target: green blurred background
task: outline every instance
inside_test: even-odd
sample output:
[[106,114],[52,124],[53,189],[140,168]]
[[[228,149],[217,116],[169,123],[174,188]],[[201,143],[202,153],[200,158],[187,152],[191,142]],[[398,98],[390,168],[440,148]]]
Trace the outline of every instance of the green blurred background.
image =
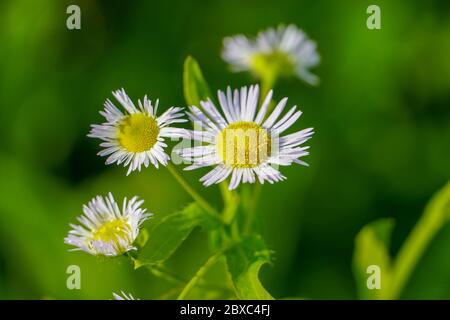
[[[321,77],[321,86],[312,88],[294,79],[278,83],[275,93],[277,100],[288,95],[290,103],[299,105],[304,112],[298,127],[312,126],[317,130],[311,144],[310,168],[294,166],[283,169],[288,181],[264,188],[259,208],[260,230],[269,247],[277,252],[275,264],[262,270],[263,283],[275,297],[338,298],[357,298],[351,267],[354,237],[364,224],[381,217],[394,217],[396,221],[392,250],[394,254],[420,215],[427,201],[450,177],[450,1],[298,1],[119,1],[1,0],[0,5],[0,101],[1,108],[0,147],[0,299],[58,299],[67,298],[110,299],[112,291],[126,290],[141,298],[157,298],[170,288],[168,284],[148,274],[144,268],[134,272],[126,259],[99,259],[80,252],[68,252],[63,240],[76,216],[81,214],[81,206],[94,196],[112,191],[117,197],[139,195],[146,200],[145,206],[157,215],[164,215],[180,208],[191,200],[164,170],[149,169],[126,177],[124,167],[104,166],[104,159],[97,157],[98,142],[86,137],[90,124],[103,121],[98,112],[113,90],[124,87],[134,100],[147,94],[154,99],[159,97],[164,108],[171,105],[184,106],[181,77],[183,60],[190,53],[198,60],[213,90],[255,83],[249,74],[232,74],[220,57],[222,37],[239,33],[254,35],[259,30],[282,23],[295,23],[317,41],[323,63],[313,71]],[[446,227],[437,236],[421,260],[402,298],[450,298],[450,227]],[[203,232],[196,230],[168,265],[182,275],[192,275],[208,255]],[[82,30],[66,29],[66,8],[70,3],[81,6]],[[382,30],[366,29],[366,9],[371,3],[381,6]],[[66,285],[66,267],[72,264],[81,266],[81,290],[67,290]],[[204,192],[220,206],[218,190],[211,187]],[[184,175],[200,189],[198,170]]]

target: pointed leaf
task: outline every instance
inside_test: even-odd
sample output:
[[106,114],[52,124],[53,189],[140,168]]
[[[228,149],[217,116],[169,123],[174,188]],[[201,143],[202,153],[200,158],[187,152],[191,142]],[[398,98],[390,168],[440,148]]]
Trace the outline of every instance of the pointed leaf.
[[[391,282],[392,271],[391,260],[389,253],[389,245],[394,222],[392,219],[382,219],[371,223],[364,227],[358,234],[355,240],[355,248],[353,260],[353,269],[357,284],[359,299],[382,299],[388,296],[389,287]],[[380,287],[379,289],[371,287],[369,283],[374,275],[379,271]]]
[[185,61],[184,66],[183,81],[184,89],[184,93],[185,99],[188,105],[194,105],[199,107],[199,102],[202,101],[207,100],[207,98],[211,96],[209,88],[204,78],[200,68],[196,60],[190,56],[188,56]]
[[171,256],[195,227],[200,225],[209,227],[214,223],[206,212],[195,203],[189,205],[184,209],[178,212],[168,215],[157,221],[149,231],[148,238],[144,246],[137,256],[138,264],[140,266],[144,264],[154,264],[163,262]]
[[245,239],[244,239],[237,245],[227,251],[226,256],[228,270],[231,276],[237,297],[244,300],[272,300],[273,298],[262,285],[259,279],[259,272],[262,266],[267,263],[270,263],[270,256],[271,252],[266,248],[262,240],[259,236],[251,236]]

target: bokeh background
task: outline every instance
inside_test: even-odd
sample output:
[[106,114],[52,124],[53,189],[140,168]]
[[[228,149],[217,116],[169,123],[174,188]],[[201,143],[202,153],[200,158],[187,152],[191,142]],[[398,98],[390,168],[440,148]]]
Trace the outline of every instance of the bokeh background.
[[[254,35],[259,30],[282,23],[295,23],[317,41],[323,63],[313,71],[321,77],[320,87],[310,87],[297,80],[282,81],[276,86],[275,98],[289,97],[290,103],[299,105],[304,112],[298,127],[313,126],[317,130],[311,144],[310,168],[292,166],[283,170],[288,181],[264,188],[259,208],[260,230],[269,247],[277,252],[275,264],[262,270],[263,283],[275,297],[336,298],[357,298],[351,266],[355,234],[367,223],[381,217],[396,218],[392,251],[394,255],[419,216],[428,200],[450,177],[450,1],[361,1],[288,0],[280,1],[116,1],[2,0],[0,6],[0,299],[110,299],[112,291],[124,290],[142,298],[159,298],[170,287],[143,269],[134,272],[126,259],[99,259],[80,252],[69,252],[63,240],[76,216],[81,214],[81,206],[93,196],[111,191],[119,197],[138,194],[146,200],[146,207],[159,216],[183,207],[190,199],[165,170],[148,169],[126,177],[122,167],[104,165],[104,159],[97,157],[98,142],[86,137],[90,124],[103,121],[98,112],[113,90],[124,87],[134,100],[147,94],[154,99],[159,97],[163,108],[173,105],[185,106],[182,91],[182,63],[189,53],[198,60],[213,90],[255,83],[249,74],[231,74],[220,56],[223,37],[239,33]],[[445,227],[434,240],[416,269],[402,298],[450,298],[450,227]],[[204,233],[197,229],[169,262],[169,266],[182,275],[190,276],[207,258]],[[71,31],[66,28],[66,9],[69,4],[79,4],[82,14],[82,29]],[[366,9],[371,3],[381,6],[382,30],[366,29]],[[81,266],[81,290],[67,290],[66,285],[66,267],[72,264]],[[203,190],[197,181],[201,172],[191,172],[184,175],[220,206],[218,189]]]

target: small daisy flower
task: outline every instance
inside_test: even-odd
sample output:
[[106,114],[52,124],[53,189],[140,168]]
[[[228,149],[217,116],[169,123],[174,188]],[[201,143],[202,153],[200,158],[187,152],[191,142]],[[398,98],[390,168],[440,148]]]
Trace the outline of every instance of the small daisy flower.
[[131,293],[127,294],[123,291],[121,291],[122,296],[113,292],[113,296],[114,300],[138,300],[140,299],[136,299]]
[[267,95],[258,109],[259,87],[256,85],[232,91],[229,86],[226,93],[218,91],[221,113],[210,99],[201,102],[202,110],[195,106],[190,107],[189,117],[196,125],[200,125],[203,130],[193,130],[191,140],[201,141],[200,145],[177,150],[179,154],[185,159],[193,163],[184,170],[190,170],[210,166],[216,167],[199,180],[206,186],[219,183],[231,176],[229,190],[235,189],[240,183],[255,183],[257,178],[261,184],[265,181],[272,183],[286,179],[274,166],[286,166],[296,163],[303,165],[308,165],[299,159],[309,154],[307,146],[300,146],[305,142],[310,139],[313,134],[313,128],[306,129],[280,137],[286,130],[294,124],[301,115],[296,106],[292,107],[286,114],[279,119],[287,103],[287,98],[282,99],[276,106],[271,114],[267,115],[268,108],[272,98],[272,90]]
[[97,154],[101,156],[108,156],[105,164],[117,163],[129,167],[127,175],[136,169],[140,171],[143,164],[146,168],[151,162],[157,169],[160,162],[165,166],[170,158],[164,151],[167,146],[164,142],[164,138],[181,138],[185,136],[185,129],[170,127],[169,124],[185,122],[188,120],[183,119],[182,109],[177,107],[171,107],[160,116],[156,116],[159,101],[157,100],[154,107],[149,99],[145,96],[142,103],[139,99],[137,108],[122,88],[112,93],[125,110],[123,114],[108,98],[104,105],[104,110],[99,113],[106,118],[106,122],[99,125],[95,124],[91,126],[91,130],[88,136],[100,139],[104,141],[99,145],[104,149]]
[[316,85],[319,79],[308,70],[320,63],[320,57],[316,49],[316,43],[308,38],[306,34],[295,26],[291,24],[287,27],[281,26],[276,29],[270,28],[263,32],[259,33],[256,39],[249,39],[243,35],[225,38],[224,41],[223,59],[229,63],[234,71],[250,71],[259,77],[271,81],[277,76],[289,77],[295,75],[299,78],[312,85]]
[[77,247],[71,250],[81,250],[93,255],[116,256],[120,255],[128,251],[137,249],[132,245],[139,233],[139,228],[144,221],[151,217],[152,214],[147,214],[145,209],[139,208],[144,201],[134,197],[129,201],[125,198],[121,210],[110,192],[107,197],[98,196],[91,200],[88,204],[83,206],[84,215],[77,218],[81,225],[70,224],[71,228],[68,235],[65,239],[65,243]]

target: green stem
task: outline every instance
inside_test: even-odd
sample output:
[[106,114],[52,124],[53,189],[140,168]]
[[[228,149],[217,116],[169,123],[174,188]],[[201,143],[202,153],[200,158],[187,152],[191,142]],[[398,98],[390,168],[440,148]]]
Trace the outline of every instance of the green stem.
[[164,269],[164,268],[153,265],[146,265],[146,268],[155,276],[164,279],[169,282],[177,284],[184,283],[185,283],[185,281],[177,276],[171,273]]
[[225,207],[229,202],[231,198],[231,192],[228,188],[227,181],[223,181],[225,182],[221,182],[219,185],[220,190],[224,204]]
[[221,193],[224,200],[223,219],[226,224],[231,224],[231,223],[234,219],[239,205],[240,199],[236,193],[237,192],[231,191],[229,190],[226,184],[221,183],[220,186]]
[[206,273],[218,260],[222,255],[224,251],[219,251],[219,252],[210,257],[205,263],[197,272],[186,285],[178,297],[177,300],[183,300],[203,277]]
[[254,220],[256,216],[257,208],[257,207],[262,189],[263,184],[257,184],[254,189],[251,199],[248,206],[248,212],[244,228],[244,233],[250,233],[251,229],[252,229]]
[[261,80],[261,97],[265,98],[265,97],[271,89],[273,89],[274,86],[276,82],[276,77],[266,77],[262,79]]
[[[188,281],[174,274],[168,270],[161,266],[153,265],[146,265],[147,269],[155,276],[165,280],[172,283],[177,284],[180,288],[186,285]],[[224,291],[230,292],[230,288],[220,285],[206,282],[201,279],[198,283],[199,287],[209,290]]]
[[200,206],[207,212],[213,216],[220,221],[223,222],[222,218],[212,206],[199,194],[193,189],[190,185],[179,173],[170,163],[167,166],[167,167],[172,175],[183,188],[197,203]]
[[445,187],[434,196],[426,208],[424,213],[404,243],[397,256],[393,269],[393,280],[389,292],[389,297],[396,300],[400,295],[403,289],[426,248],[436,234],[448,219],[450,206],[450,182]]

